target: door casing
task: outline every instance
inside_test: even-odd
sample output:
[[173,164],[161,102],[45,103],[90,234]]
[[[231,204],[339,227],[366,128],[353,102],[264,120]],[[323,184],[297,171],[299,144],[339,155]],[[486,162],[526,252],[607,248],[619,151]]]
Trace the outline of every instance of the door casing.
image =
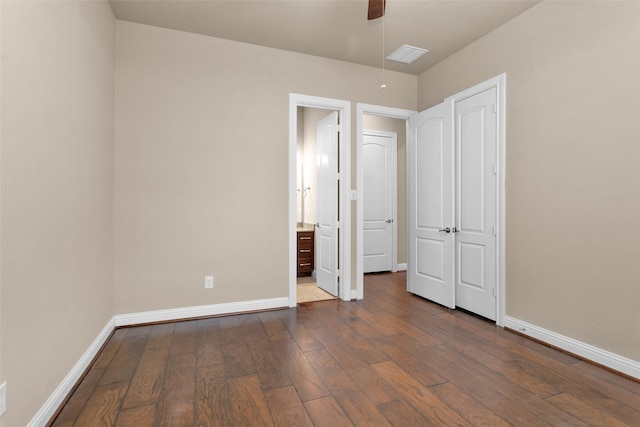
[[306,107],[338,111],[340,126],[339,151],[340,164],[339,199],[339,212],[340,226],[338,231],[339,239],[339,253],[340,281],[339,298],[348,302],[351,298],[351,214],[349,196],[349,185],[351,178],[351,146],[350,142],[351,134],[351,103],[347,101],[290,93],[289,98],[289,209],[288,221],[289,237],[289,306],[294,308],[297,304],[296,271],[296,230],[297,212],[296,208],[297,192],[297,126],[298,122],[297,113],[298,107]]

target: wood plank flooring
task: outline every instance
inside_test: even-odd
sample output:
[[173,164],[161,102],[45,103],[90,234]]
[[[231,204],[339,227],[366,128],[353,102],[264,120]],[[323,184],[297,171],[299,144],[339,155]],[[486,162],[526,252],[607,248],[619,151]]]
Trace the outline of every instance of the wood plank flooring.
[[491,323],[460,311],[452,311],[407,293],[404,273],[366,275],[364,301],[347,303],[337,300],[309,303],[291,309],[120,329],[115,332],[79,386],[50,425],[69,426],[451,426],[640,426],[640,384],[495,326]]

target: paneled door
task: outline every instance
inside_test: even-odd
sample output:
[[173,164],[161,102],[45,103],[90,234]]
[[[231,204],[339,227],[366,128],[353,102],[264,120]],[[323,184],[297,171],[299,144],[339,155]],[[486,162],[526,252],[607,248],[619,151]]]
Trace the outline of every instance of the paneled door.
[[450,308],[455,308],[454,281],[454,258],[455,252],[453,227],[454,213],[453,169],[452,118],[452,103],[443,103],[415,115],[409,119],[408,176],[408,261],[407,284],[409,291]]
[[363,273],[387,271],[393,271],[393,228],[394,215],[393,210],[395,194],[394,187],[396,185],[395,172],[394,138],[395,134],[378,132],[364,132],[363,139],[362,157],[363,179]]
[[317,137],[316,141],[318,186],[317,195],[317,219],[315,240],[316,244],[315,253],[316,280],[319,287],[335,296],[338,295],[338,152],[339,139],[338,112],[332,112],[317,123]]
[[492,320],[496,320],[496,237],[497,215],[497,110],[496,87],[455,102],[456,197],[456,278],[456,306],[460,307]]
[[493,87],[457,101],[450,100],[410,118],[410,144],[408,153],[409,193],[409,206],[408,291],[451,308],[459,307],[496,321],[497,253],[497,149],[497,89]]

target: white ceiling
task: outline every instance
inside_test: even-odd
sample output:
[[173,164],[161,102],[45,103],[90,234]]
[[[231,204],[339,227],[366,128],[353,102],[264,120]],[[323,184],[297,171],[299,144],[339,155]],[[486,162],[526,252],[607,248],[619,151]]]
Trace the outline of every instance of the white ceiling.
[[[113,0],[109,1],[117,19],[217,37],[377,67],[382,67],[382,19],[366,21],[368,0]],[[410,65],[400,64],[386,60],[384,68],[417,75],[536,4],[539,0],[502,0],[498,1],[478,0],[387,0],[386,15],[384,19],[384,58],[403,44],[429,49],[429,53]]]

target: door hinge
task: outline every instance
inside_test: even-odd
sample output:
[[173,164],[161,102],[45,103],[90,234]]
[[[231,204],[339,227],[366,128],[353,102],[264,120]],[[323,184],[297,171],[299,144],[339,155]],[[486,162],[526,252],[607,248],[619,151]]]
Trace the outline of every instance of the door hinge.
[[494,163],[493,168],[493,174],[496,175],[497,175],[497,167]]
[[338,172],[337,171],[336,178],[338,181],[341,180],[341,174],[342,173]]
[[342,125],[340,124],[339,123],[336,127],[336,131],[338,132],[342,132]]
[[493,229],[493,236],[497,236],[496,227],[494,224]]
[[336,228],[339,229],[340,229],[341,225],[340,223],[342,222],[338,221],[336,223]]
[[494,285],[493,290],[493,294],[494,300],[497,296],[496,289]]
[[498,114],[497,113],[498,111],[497,107],[497,105],[495,102],[493,105],[493,109],[494,113]]

